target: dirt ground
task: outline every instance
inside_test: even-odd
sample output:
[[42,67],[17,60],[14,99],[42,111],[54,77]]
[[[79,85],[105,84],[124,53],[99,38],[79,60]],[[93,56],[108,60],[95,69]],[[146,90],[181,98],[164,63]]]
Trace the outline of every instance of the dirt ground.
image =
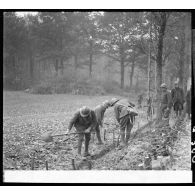
[[[3,95],[3,165],[5,170],[31,170],[32,159],[34,158],[34,169],[39,170],[45,170],[47,161],[49,170],[72,170],[72,159],[74,159],[77,166],[81,161],[81,157],[77,155],[77,135],[70,135],[70,139],[66,136],[54,138],[54,141],[50,143],[46,143],[40,139],[44,132],[53,132],[53,134],[58,134],[63,133],[75,111],[81,106],[86,105],[93,108],[107,99],[114,97],[115,96],[92,96],[70,95],[35,95],[22,92],[10,92],[6,91]],[[137,170],[140,163],[143,163],[143,159],[146,154],[151,141],[152,133],[152,125],[146,131],[140,132],[136,132],[137,129],[147,123],[145,112],[144,110],[139,110],[139,117],[137,118],[132,131],[132,135],[128,146],[121,149],[117,146],[117,139],[119,130],[114,116],[113,108],[109,108],[106,112],[104,122],[107,123],[101,131],[101,135],[105,144],[100,146],[96,144],[96,137],[92,138],[90,144],[90,153],[93,154],[93,159],[90,161],[94,170]],[[190,134],[183,136],[181,132],[180,139],[177,140],[175,152],[174,170],[190,170]],[[132,96],[132,102],[136,103],[136,98]],[[191,130],[188,123],[188,131]],[[104,136],[104,131],[106,132],[105,137]]]

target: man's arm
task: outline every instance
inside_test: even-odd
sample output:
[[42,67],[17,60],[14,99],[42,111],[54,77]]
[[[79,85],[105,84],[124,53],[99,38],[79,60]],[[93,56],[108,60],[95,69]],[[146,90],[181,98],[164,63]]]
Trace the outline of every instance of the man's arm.
[[117,121],[119,122],[119,113],[118,106],[117,104],[114,108],[114,110],[115,116]]
[[70,121],[68,127],[69,132],[72,128],[72,127],[76,121],[79,115],[79,112],[76,112],[73,117]]

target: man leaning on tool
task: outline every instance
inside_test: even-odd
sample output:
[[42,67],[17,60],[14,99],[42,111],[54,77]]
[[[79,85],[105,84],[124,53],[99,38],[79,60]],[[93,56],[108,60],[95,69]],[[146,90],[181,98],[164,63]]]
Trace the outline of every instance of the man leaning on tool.
[[162,83],[160,87],[161,89],[160,105],[159,120],[159,121],[163,119],[167,119],[169,118],[170,110],[171,112],[172,103],[171,92],[167,89],[167,85],[164,83]]
[[92,130],[96,128],[95,127],[97,123],[96,117],[94,111],[89,108],[85,106],[81,108],[80,109],[80,110],[75,113],[73,117],[70,121],[67,131],[69,134],[71,130],[73,125],[78,133],[78,154],[81,155],[82,142],[83,142],[85,136],[85,148],[84,157],[89,156],[90,156],[89,151],[89,144],[91,133]]
[[118,122],[120,126],[120,132],[121,142],[121,146],[123,146],[127,145],[128,141],[130,137],[130,133],[133,126],[135,116],[139,115],[138,114],[137,112],[133,110],[133,108],[135,105],[126,99],[121,99],[115,104],[114,109],[116,119]]
[[184,94],[183,89],[179,87],[179,84],[177,80],[174,84],[175,84],[175,88],[173,88],[171,92],[172,98],[173,106],[176,116],[176,117],[181,116],[183,108],[183,105],[185,101],[184,98]]
[[118,101],[120,100],[116,98],[114,98],[109,101],[107,100],[105,101],[101,104],[96,107],[95,108],[94,110],[96,115],[97,123],[96,127],[95,128],[96,134],[98,141],[98,143],[96,144],[100,145],[104,143],[102,142],[100,132],[100,127],[103,127],[103,121],[105,112],[107,108],[111,107]]

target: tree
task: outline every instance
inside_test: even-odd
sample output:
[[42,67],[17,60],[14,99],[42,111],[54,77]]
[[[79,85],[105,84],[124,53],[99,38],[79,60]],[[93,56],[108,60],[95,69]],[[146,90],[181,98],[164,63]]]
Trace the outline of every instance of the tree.
[[3,38],[4,44],[3,52],[4,54],[4,63],[5,75],[6,79],[4,84],[7,85],[7,84],[13,87],[16,87],[17,83],[20,79],[19,77],[18,66],[18,60],[20,57],[24,57],[26,53],[26,43],[27,37],[25,25],[25,20],[22,18],[17,17],[15,13],[13,12],[5,12],[4,15],[4,40]]
[[101,36],[104,54],[115,60],[120,63],[121,81],[121,88],[124,88],[124,77],[125,67],[129,64],[130,54],[132,51],[132,41],[135,37],[132,35],[136,34],[136,26],[139,14],[135,12],[132,13],[128,12],[105,12],[104,15],[101,20],[101,27],[102,29]]

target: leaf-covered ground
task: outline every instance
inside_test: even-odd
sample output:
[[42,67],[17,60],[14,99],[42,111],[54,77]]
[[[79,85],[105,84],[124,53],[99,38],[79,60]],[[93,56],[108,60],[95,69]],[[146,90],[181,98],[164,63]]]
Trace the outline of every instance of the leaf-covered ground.
[[[35,95],[22,92],[10,92],[6,91],[3,95],[3,154],[4,156],[3,161],[4,169],[31,170],[32,159],[34,158],[34,169],[38,170],[42,170],[46,169],[46,162],[47,160],[49,170],[72,170],[71,160],[74,159],[77,166],[81,161],[81,157],[77,155],[77,135],[70,135],[69,140],[67,136],[59,137],[54,138],[54,142],[48,143],[43,142],[40,138],[46,132],[53,132],[53,134],[60,134],[66,129],[70,119],[78,108],[84,105],[86,105],[93,108],[105,100],[113,97],[112,95],[108,96],[96,96],[60,95]],[[99,170],[106,170],[129,169],[133,170],[138,168],[138,164],[143,163],[143,159],[147,152],[147,149],[150,145],[152,137],[152,127],[147,127],[145,131],[135,133],[137,129],[147,123],[145,112],[140,110],[140,114],[136,121],[132,131],[132,135],[128,146],[121,149],[117,146],[118,128],[114,117],[113,108],[109,108],[106,112],[104,122],[107,123],[101,131],[102,138],[104,139],[104,131],[106,130],[104,145],[100,146],[96,144],[96,137],[92,138],[90,144],[90,153],[94,154],[92,161],[92,169]],[[177,150],[175,150],[178,159],[181,156],[180,160],[176,160],[174,169],[190,169],[190,150],[188,150],[190,145],[190,135],[186,136],[179,136],[182,138],[177,140]],[[132,101],[136,103],[135,97],[132,97]],[[181,152],[185,150],[185,155]],[[113,130],[114,132],[114,140],[113,137]]]

